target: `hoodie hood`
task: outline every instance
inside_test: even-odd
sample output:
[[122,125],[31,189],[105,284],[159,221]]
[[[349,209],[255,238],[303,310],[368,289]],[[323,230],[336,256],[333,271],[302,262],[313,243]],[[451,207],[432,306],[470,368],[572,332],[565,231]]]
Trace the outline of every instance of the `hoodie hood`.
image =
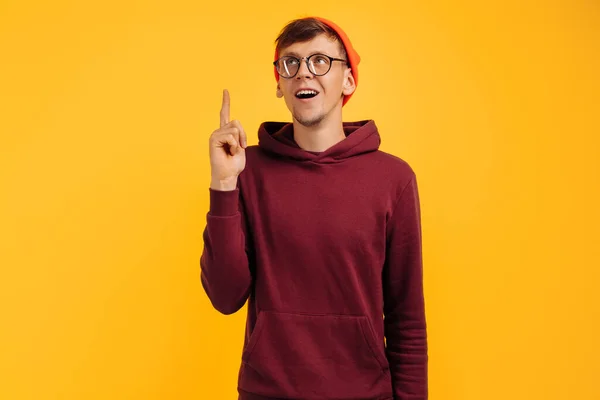
[[322,152],[311,152],[300,148],[293,138],[293,124],[282,122],[265,122],[260,125],[258,132],[259,141],[258,146],[265,151],[278,156],[299,161],[311,161],[315,163],[334,163],[363,154],[378,151],[381,140],[378,130],[373,119],[354,122],[344,122],[343,127],[346,138]]

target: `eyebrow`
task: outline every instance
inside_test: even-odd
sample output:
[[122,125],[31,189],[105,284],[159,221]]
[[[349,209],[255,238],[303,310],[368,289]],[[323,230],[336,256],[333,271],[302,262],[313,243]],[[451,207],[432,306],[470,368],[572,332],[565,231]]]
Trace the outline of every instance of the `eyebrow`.
[[[296,57],[301,58],[300,54],[299,54],[295,52],[285,52],[281,55],[284,56],[294,56]],[[309,55],[320,54],[328,55],[328,53],[324,51],[320,50],[318,50],[313,52]]]

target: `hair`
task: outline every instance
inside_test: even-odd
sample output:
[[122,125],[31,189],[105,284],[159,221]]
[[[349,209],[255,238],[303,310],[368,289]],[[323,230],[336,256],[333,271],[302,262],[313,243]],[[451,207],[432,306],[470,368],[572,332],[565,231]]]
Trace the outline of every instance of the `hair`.
[[342,57],[342,58],[347,59],[347,54],[345,48],[341,39],[338,35],[332,28],[320,21],[314,18],[301,18],[289,22],[283,29],[275,41],[277,53],[281,53],[281,50],[297,42],[305,42],[313,39],[320,34],[324,34],[338,42]]

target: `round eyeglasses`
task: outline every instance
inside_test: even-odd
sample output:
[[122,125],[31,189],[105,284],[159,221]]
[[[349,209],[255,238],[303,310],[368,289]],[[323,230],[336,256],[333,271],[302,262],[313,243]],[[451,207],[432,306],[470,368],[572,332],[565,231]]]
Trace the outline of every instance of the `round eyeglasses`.
[[287,79],[292,78],[298,73],[302,61],[305,61],[310,72],[316,76],[321,76],[327,74],[331,68],[333,61],[347,62],[347,60],[336,58],[321,54],[314,54],[310,56],[301,58],[290,56],[284,56],[273,62],[279,75],[282,77]]

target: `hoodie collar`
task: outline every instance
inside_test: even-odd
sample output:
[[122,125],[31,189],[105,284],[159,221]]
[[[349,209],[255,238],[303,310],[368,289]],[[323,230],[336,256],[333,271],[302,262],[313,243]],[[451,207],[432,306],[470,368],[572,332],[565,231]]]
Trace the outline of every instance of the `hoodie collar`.
[[265,122],[260,125],[258,133],[259,147],[268,152],[282,157],[300,161],[311,161],[317,163],[336,163],[352,157],[378,150],[381,140],[378,130],[373,120],[363,120],[354,122],[344,122],[343,127],[346,138],[322,152],[311,152],[300,148],[293,138],[293,124],[282,122]]

